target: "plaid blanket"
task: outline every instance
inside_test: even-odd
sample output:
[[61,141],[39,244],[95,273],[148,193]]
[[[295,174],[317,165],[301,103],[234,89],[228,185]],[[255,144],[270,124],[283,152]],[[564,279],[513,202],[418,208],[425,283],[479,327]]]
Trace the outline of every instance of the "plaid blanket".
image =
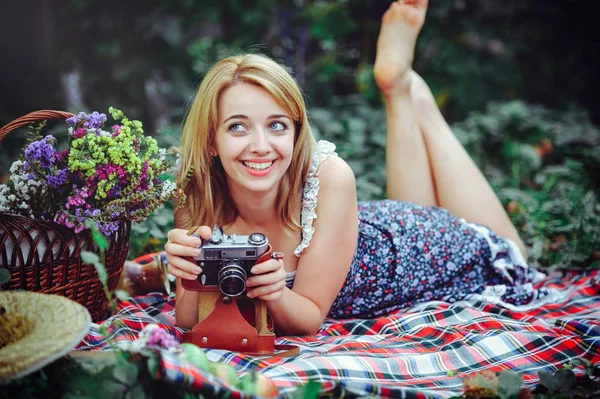
[[[475,371],[512,369],[522,374],[526,386],[535,386],[538,381],[537,373],[541,370],[554,372],[573,359],[584,358],[595,364],[600,364],[600,273],[583,273],[553,274],[537,285],[552,288],[552,295],[543,303],[509,309],[492,303],[465,301],[455,303],[429,302],[378,319],[326,320],[317,336],[279,337],[276,343],[298,345],[302,349],[299,355],[287,358],[254,357],[221,350],[206,350],[209,360],[231,364],[241,375],[253,369],[272,379],[284,396],[311,379],[322,382],[322,392],[331,392],[341,396],[370,395],[393,397],[442,398],[462,394],[462,376]],[[151,294],[120,303],[118,312],[104,323],[110,341],[116,346],[136,338],[139,331],[148,323],[158,323],[181,339],[182,330],[174,327],[174,298]],[[184,384],[209,396],[221,396],[226,390],[232,398],[244,396],[213,375],[201,371],[165,350],[162,354],[161,370],[163,378],[179,384]],[[79,345],[78,350],[110,350],[106,337],[99,333],[99,325],[94,325],[90,333]]]

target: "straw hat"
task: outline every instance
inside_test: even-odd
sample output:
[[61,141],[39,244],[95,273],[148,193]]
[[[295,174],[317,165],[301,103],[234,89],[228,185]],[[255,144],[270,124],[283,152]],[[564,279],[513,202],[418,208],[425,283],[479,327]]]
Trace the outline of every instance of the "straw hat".
[[21,291],[0,291],[0,383],[27,375],[41,368],[71,351],[84,337],[88,333],[91,323],[90,313],[81,305],[71,300],[61,296]]

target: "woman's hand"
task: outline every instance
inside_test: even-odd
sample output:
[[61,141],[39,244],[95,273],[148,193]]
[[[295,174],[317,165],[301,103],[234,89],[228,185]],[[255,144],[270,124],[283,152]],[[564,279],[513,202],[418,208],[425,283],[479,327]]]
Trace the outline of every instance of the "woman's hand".
[[253,266],[251,270],[252,276],[246,280],[246,285],[248,288],[247,296],[250,298],[258,298],[265,301],[276,301],[281,297],[286,286],[285,281],[286,273],[284,269],[283,259],[273,259],[273,258]]
[[168,264],[168,272],[177,277],[190,280],[196,280],[201,270],[197,265],[188,259],[199,255],[201,252],[201,238],[206,240],[211,238],[212,234],[212,230],[206,226],[201,226],[197,231],[197,235],[187,235],[188,231],[183,229],[174,229],[168,232],[168,241],[165,245],[166,256]]

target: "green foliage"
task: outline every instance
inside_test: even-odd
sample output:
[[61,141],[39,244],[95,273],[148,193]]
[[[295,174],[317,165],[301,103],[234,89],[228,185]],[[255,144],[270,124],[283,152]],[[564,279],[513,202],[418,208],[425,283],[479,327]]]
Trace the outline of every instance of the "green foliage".
[[558,112],[516,101],[503,104],[491,104],[486,111],[473,113],[464,121],[454,126],[454,131],[490,181],[529,248],[530,261],[533,265],[551,268],[584,268],[600,266],[600,204],[598,200],[600,159],[599,155],[600,133],[591,123],[584,112],[574,110]]

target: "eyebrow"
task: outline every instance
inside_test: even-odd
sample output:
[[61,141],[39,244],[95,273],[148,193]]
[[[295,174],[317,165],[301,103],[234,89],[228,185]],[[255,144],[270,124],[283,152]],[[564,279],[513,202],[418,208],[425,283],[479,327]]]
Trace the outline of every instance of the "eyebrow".
[[[245,115],[241,114],[230,115],[227,119],[223,120],[223,124],[232,119],[249,119],[249,117]],[[267,119],[285,118],[291,121],[290,117],[284,114],[273,114],[275,115],[270,115]]]

